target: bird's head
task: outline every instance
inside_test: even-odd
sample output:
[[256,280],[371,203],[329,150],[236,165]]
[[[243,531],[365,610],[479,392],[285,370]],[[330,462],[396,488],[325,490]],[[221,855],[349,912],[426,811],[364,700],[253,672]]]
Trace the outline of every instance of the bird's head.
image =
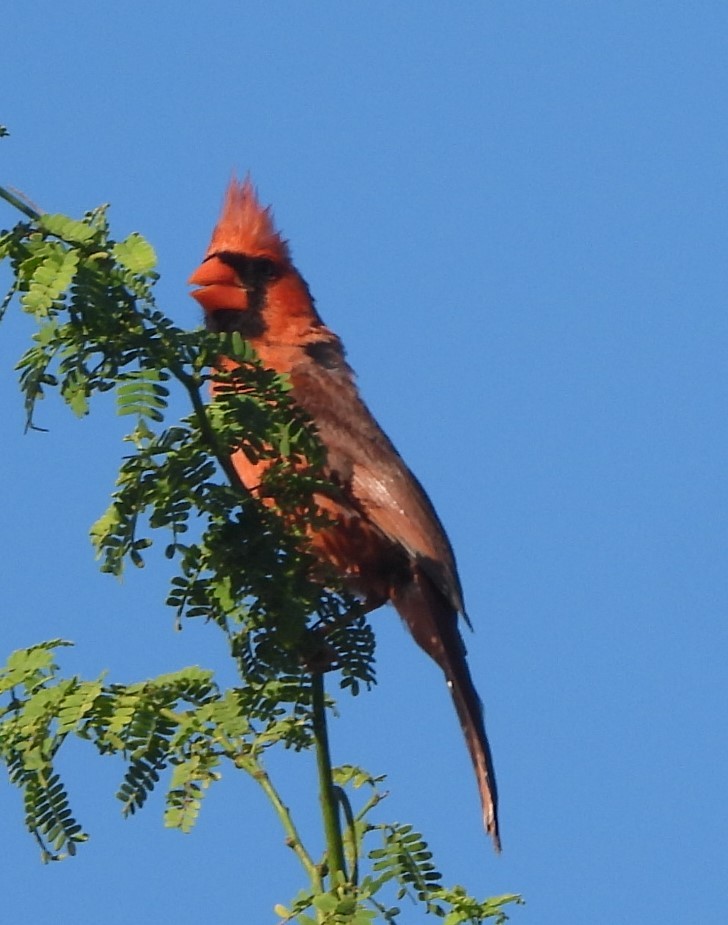
[[270,209],[261,206],[251,181],[247,179],[242,183],[233,177],[227,189],[221,213],[203,262],[190,278],[188,283],[198,287],[191,293],[204,310],[208,327],[214,330],[240,330],[246,337],[255,337],[263,324],[262,316],[270,287],[277,282],[297,275],[293,269],[287,244],[276,230]]

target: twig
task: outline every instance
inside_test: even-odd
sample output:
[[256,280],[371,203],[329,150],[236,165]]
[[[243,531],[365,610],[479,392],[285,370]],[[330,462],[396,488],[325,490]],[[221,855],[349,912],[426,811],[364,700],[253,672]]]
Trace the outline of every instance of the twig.
[[199,428],[212,452],[220,465],[232,486],[244,494],[248,492],[233,465],[229,455],[221,451],[218,440],[209,420],[205,403],[201,397],[199,385],[196,377],[187,373],[180,367],[170,365],[170,370],[187,391],[197,418]]
[[34,221],[40,219],[40,213],[34,209],[20,197],[0,185],[0,197]]
[[310,878],[313,891],[320,892],[324,889],[320,870],[304,846],[289,810],[282,799],[262,765],[256,761],[253,768],[251,768],[251,774],[261,787],[270,801],[280,819],[287,836],[287,842],[299,859]]

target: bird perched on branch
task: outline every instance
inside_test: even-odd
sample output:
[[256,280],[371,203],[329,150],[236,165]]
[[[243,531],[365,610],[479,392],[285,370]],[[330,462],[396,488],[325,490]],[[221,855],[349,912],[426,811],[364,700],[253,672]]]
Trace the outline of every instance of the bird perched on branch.
[[[467,665],[465,647],[458,628],[458,615],[465,617],[462,590],[451,546],[431,501],[361,399],[340,340],[321,320],[305,282],[293,264],[288,246],[277,231],[270,210],[261,206],[250,181],[231,181],[203,263],[189,279],[210,331],[238,332],[253,345],[264,365],[289,377],[294,399],[313,421],[326,453],[325,475],[333,482],[331,494],[317,493],[313,499],[328,516],[326,525],[315,529],[310,537],[314,551],[343,577],[348,587],[371,609],[391,601],[417,643],[437,662],[447,680],[475,771],[482,804],[485,828],[500,851],[496,784],[481,704]],[[231,460],[243,484],[254,493],[260,482],[260,469],[240,451]]]

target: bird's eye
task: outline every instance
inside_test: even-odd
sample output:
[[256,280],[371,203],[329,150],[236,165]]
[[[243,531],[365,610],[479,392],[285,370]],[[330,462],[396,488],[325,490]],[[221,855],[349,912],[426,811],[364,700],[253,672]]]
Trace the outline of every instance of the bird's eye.
[[250,257],[246,255],[227,252],[223,252],[217,255],[222,261],[233,268],[239,276],[242,283],[247,287],[254,288],[280,277],[282,271],[278,263],[266,257]]
[[279,268],[275,262],[266,258],[257,258],[252,261],[254,268],[255,275],[262,280],[267,281],[277,278],[280,274]]

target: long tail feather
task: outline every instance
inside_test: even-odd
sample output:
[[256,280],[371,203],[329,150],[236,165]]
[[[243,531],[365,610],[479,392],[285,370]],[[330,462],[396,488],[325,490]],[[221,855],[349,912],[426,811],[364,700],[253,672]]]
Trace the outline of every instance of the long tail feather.
[[497,789],[490,748],[485,730],[482,705],[474,686],[467,663],[465,647],[457,626],[457,615],[424,573],[417,569],[413,581],[393,590],[392,600],[415,640],[441,667],[447,680],[474,768],[482,805],[484,827],[492,839],[496,852],[501,850],[497,809]]

